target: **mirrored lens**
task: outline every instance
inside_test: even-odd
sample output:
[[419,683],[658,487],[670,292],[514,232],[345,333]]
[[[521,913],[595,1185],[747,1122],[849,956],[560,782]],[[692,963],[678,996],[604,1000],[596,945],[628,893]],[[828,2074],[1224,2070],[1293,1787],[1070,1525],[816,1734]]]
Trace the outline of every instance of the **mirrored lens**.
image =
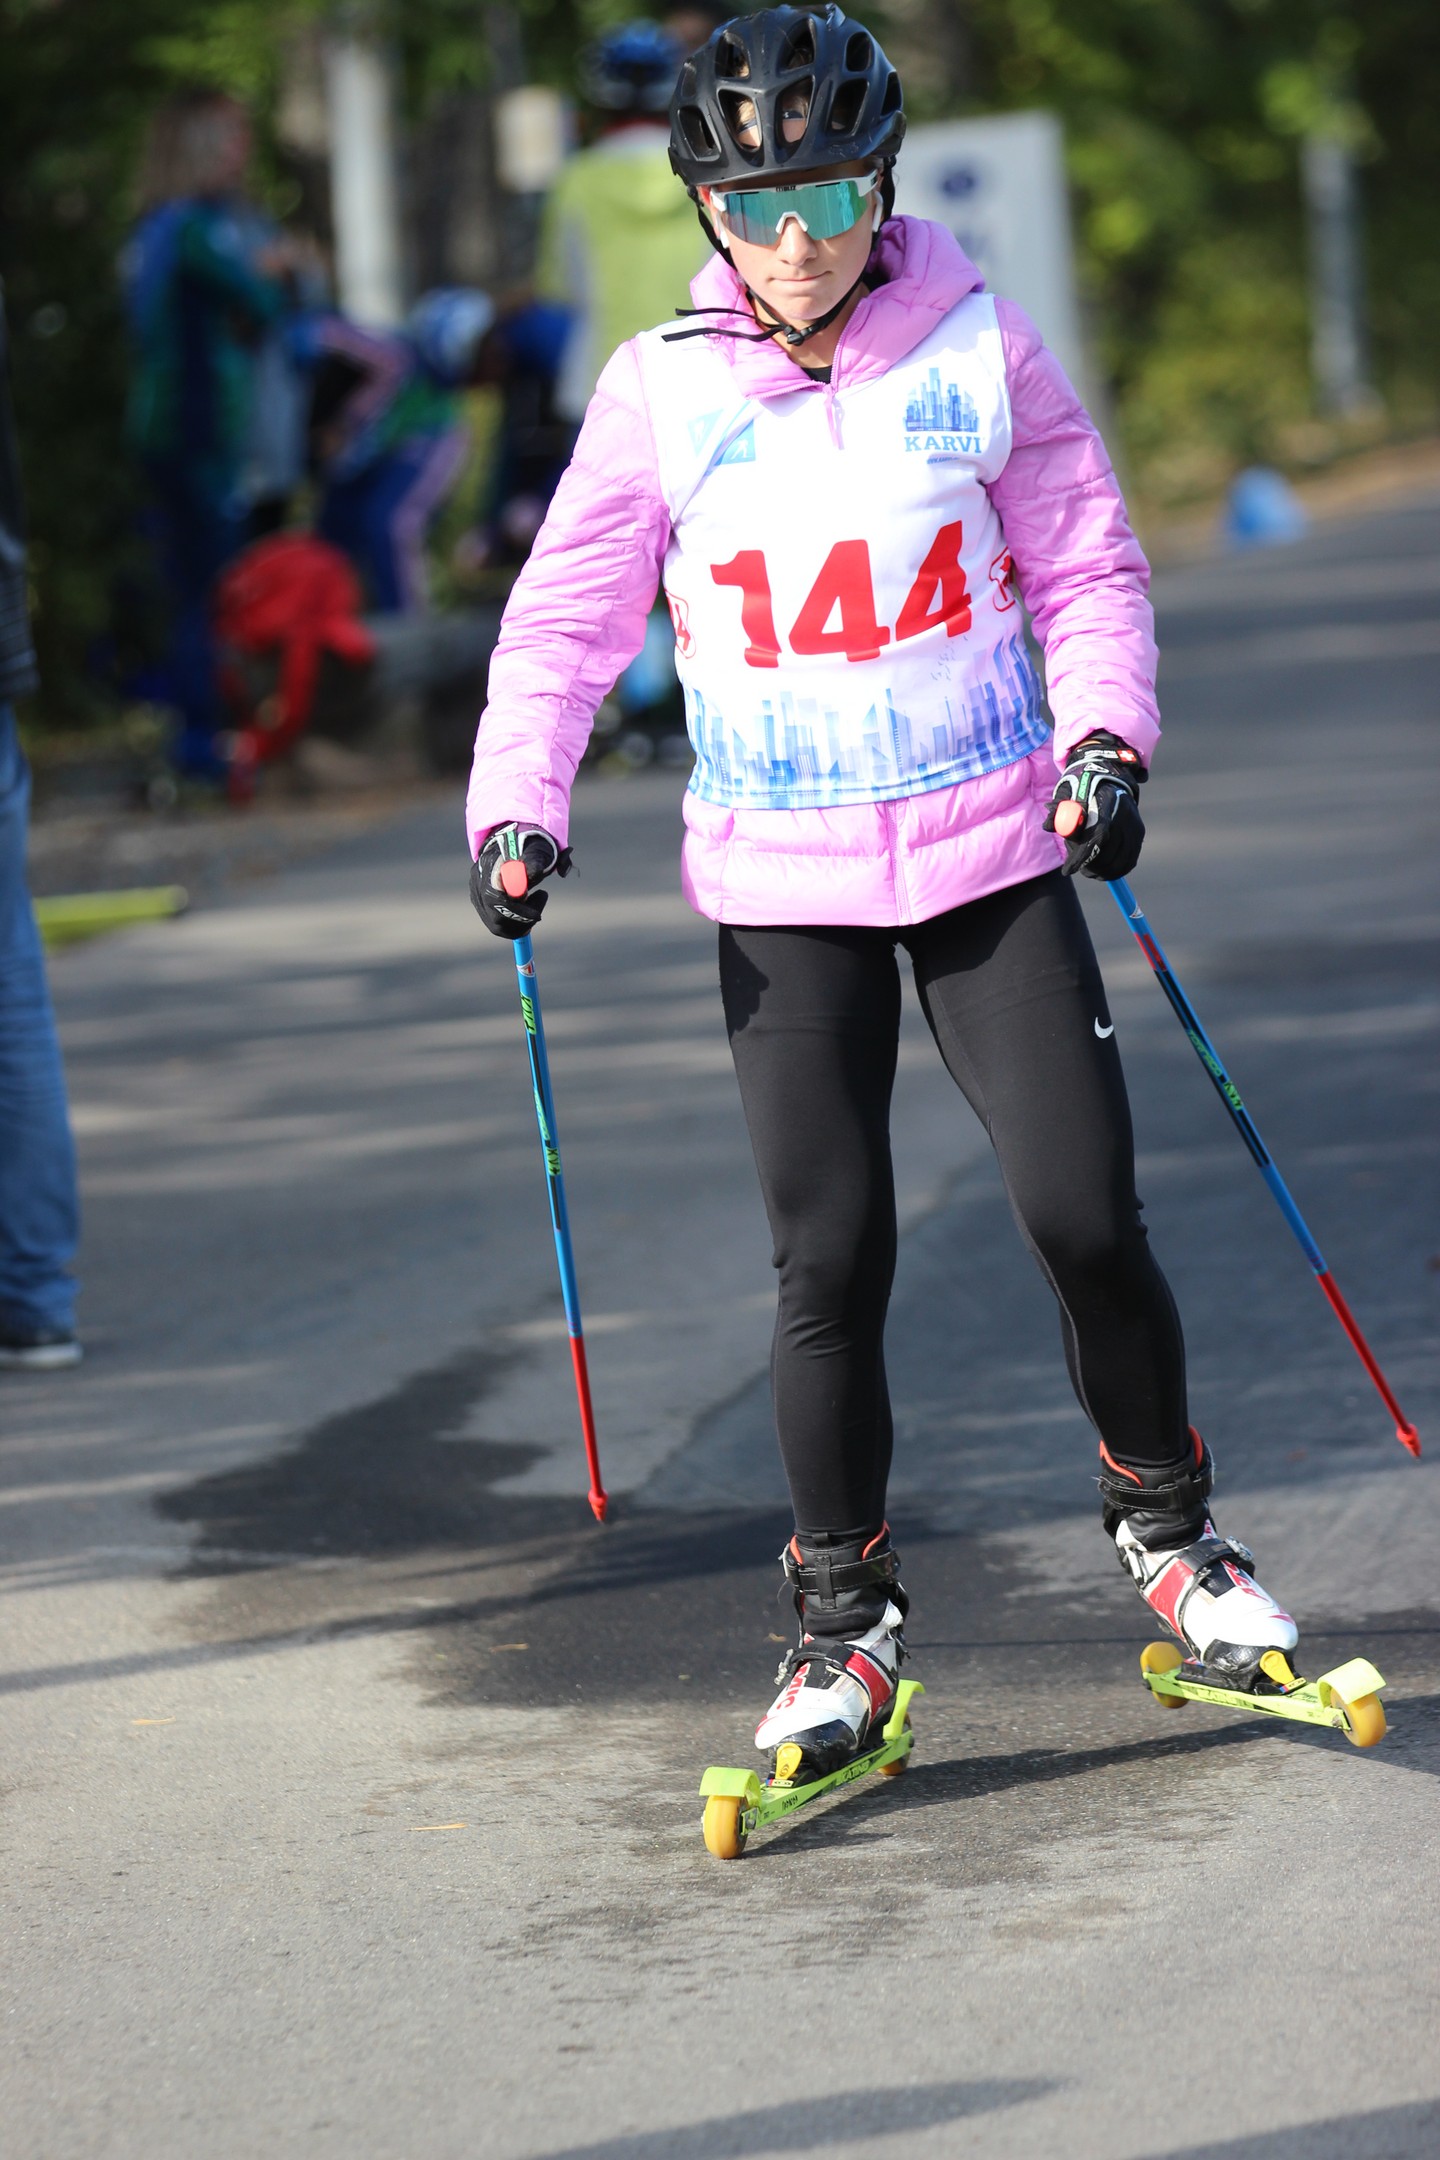
[[814,239],[834,237],[852,229],[862,217],[880,176],[870,175],[807,185],[714,192],[713,203],[735,236],[754,245],[773,246],[779,242],[785,221],[794,217]]

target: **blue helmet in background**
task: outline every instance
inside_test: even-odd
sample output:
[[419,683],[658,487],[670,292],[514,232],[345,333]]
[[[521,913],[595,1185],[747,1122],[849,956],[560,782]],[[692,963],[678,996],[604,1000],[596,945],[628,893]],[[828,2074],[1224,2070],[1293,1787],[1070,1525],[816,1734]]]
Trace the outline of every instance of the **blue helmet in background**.
[[466,381],[472,371],[478,349],[496,319],[495,303],[481,290],[461,287],[433,289],[422,296],[409,314],[407,330],[427,368],[442,381],[453,386]]
[[605,33],[584,51],[580,65],[580,90],[588,104],[609,113],[666,114],[685,52],[679,42],[652,20],[636,20]]

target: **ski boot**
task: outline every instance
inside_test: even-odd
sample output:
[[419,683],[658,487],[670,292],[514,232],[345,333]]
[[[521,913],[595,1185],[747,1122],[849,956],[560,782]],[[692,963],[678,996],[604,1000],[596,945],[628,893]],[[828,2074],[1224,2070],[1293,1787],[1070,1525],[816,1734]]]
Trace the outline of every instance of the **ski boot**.
[[886,1723],[897,1689],[899,1668],[905,1654],[902,1629],[909,1602],[898,1578],[898,1563],[886,1526],[869,1539],[796,1534],[781,1556],[800,1626],[800,1640],[782,1662],[775,1679],[780,1691],[756,1730],[756,1747],[769,1753],[771,1782],[784,1785],[802,1783],[830,1775],[866,1751]]
[[[1218,1686],[1255,1692],[1271,1691],[1289,1675],[1288,1654],[1299,1642],[1296,1624],[1254,1579],[1254,1556],[1246,1547],[1218,1535],[1207,1511],[1214,1473],[1212,1459],[1198,1432],[1190,1428],[1191,1451],[1173,1465],[1136,1469],[1116,1464],[1103,1446],[1100,1484],[1106,1532],[1115,1539],[1118,1555],[1145,1601],[1183,1643],[1190,1659]],[[1282,1654],[1272,1673],[1265,1666],[1270,1652]]]
[[711,1766],[699,1786],[705,1805],[702,1829],[706,1847],[716,1859],[737,1859],[751,1834],[872,1773],[891,1779],[905,1770],[915,1741],[909,1718],[913,1699],[924,1691],[917,1681],[897,1678],[904,1653],[902,1626],[908,1606],[886,1526],[871,1538],[797,1534],[781,1558],[800,1622],[800,1640],[777,1672],[780,1694],[758,1726],[755,1744],[770,1755],[770,1777],[763,1784],[757,1770]]
[[1155,1699],[1171,1709],[1196,1699],[1224,1707],[1258,1710],[1339,1729],[1357,1746],[1374,1746],[1387,1729],[1378,1695],[1386,1683],[1370,1662],[1358,1658],[1310,1683],[1298,1678],[1289,1660],[1299,1638],[1295,1622],[1254,1579],[1254,1557],[1243,1545],[1218,1535],[1207,1511],[1214,1472],[1209,1450],[1191,1427],[1191,1452],[1172,1465],[1138,1470],[1116,1464],[1101,1443],[1103,1524],[1141,1595],[1184,1646],[1152,1642],[1141,1655],[1142,1673]]

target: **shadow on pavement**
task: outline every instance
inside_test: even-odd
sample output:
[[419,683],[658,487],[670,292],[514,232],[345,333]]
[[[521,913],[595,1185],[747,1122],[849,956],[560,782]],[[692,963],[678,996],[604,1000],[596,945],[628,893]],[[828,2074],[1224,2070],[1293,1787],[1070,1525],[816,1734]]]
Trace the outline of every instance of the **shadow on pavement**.
[[627,2135],[552,2152],[542,2160],[737,2160],[762,2153],[815,2151],[901,2131],[919,2131],[1041,2098],[1058,2088],[1054,2079],[1017,2079],[946,2083],[835,2094],[711,2119],[676,2129]]
[[1269,1728],[1258,1720],[1252,1725],[1230,1725],[1192,1734],[1086,1750],[1025,1749],[1008,1755],[959,1757],[936,1761],[914,1760],[905,1777],[883,1783],[872,1780],[844,1795],[844,1803],[789,1819],[784,1839],[748,1848],[747,1860],[758,1860],[788,1847],[791,1852],[863,1840],[866,1821],[872,1823],[901,1809],[910,1814],[917,1808],[943,1807],[1086,1776],[1115,1767],[1130,1767],[1206,1755],[1217,1749],[1241,1746],[1265,1737]]
[[574,1526],[580,1515],[568,1503],[503,1501],[492,1492],[497,1481],[529,1470],[543,1451],[520,1444],[464,1440],[472,1409],[504,1371],[506,1361],[489,1351],[468,1350],[407,1378],[379,1398],[322,1419],[281,1452],[156,1497],[155,1511],[168,1520],[200,1526],[190,1572],[222,1572],[314,1556],[381,1557],[428,1547],[475,1543],[500,1535],[512,1540]]
[[1440,2100],[1429,2100],[1339,2117],[1286,2129],[1154,2154],[1150,2160],[1422,2160],[1440,2150]]

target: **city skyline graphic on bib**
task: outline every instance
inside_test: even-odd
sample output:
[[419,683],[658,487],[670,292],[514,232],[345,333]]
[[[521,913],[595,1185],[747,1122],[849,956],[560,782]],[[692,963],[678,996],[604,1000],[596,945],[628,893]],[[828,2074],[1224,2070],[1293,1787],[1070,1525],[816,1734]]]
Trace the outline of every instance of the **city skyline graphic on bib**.
[[973,399],[954,381],[941,385],[939,366],[931,365],[926,380],[913,386],[907,402],[904,421],[906,450],[979,454],[979,411]]
[[990,655],[989,678],[969,685],[967,694],[935,698],[928,726],[898,709],[887,686],[857,724],[820,700],[783,691],[763,699],[741,732],[693,684],[686,686],[687,723],[697,758],[690,789],[701,797],[724,805],[798,809],[836,806],[926,792],[1007,765],[1038,747],[1048,736],[1038,680],[1022,637],[1016,633],[997,644]]

